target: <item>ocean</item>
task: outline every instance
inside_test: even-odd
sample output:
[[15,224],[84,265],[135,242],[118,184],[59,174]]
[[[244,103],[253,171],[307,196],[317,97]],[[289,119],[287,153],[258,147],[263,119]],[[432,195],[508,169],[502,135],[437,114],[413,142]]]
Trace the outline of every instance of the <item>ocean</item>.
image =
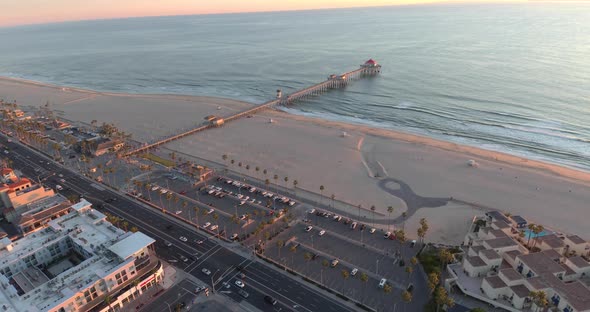
[[531,3],[522,4],[448,5],[432,5],[289,12],[159,17],[88,21],[0,28],[0,75],[101,91],[136,93],[179,94],[218,96],[260,103],[272,99],[279,88],[286,93],[323,80],[330,74],[352,70],[371,57],[383,65],[383,73],[378,77],[356,81],[343,90],[337,90],[283,109],[291,113],[403,131],[560,164],[590,171],[590,3]]

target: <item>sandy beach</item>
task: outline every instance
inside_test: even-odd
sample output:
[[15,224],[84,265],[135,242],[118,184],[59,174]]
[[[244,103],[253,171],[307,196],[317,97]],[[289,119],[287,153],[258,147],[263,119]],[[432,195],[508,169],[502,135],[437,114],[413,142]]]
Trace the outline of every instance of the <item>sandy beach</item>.
[[[277,173],[281,179],[288,175],[290,182],[297,178],[300,188],[318,192],[320,184],[325,186],[324,196],[334,194],[337,199],[365,207],[375,206],[378,211],[385,214],[388,206],[394,206],[393,218],[399,215],[408,208],[405,202],[385,191],[379,181],[388,177],[402,181],[417,195],[425,197],[451,198],[480,206],[478,207],[453,201],[442,207],[418,209],[407,221],[406,226],[409,236],[414,236],[419,217],[430,219],[431,228],[426,240],[436,242],[457,243],[461,240],[473,216],[488,207],[522,215],[532,222],[539,223],[566,233],[575,233],[585,238],[590,238],[590,231],[587,225],[590,177],[589,173],[509,155],[393,131],[297,116],[278,111],[265,111],[251,118],[244,118],[221,127],[203,132],[169,144],[168,148],[221,163],[223,154],[252,167],[258,166],[269,171],[268,178]],[[119,127],[133,134],[135,139],[146,141],[166,135],[202,122],[205,115],[214,114],[224,116],[253,104],[233,100],[203,97],[160,95],[129,95],[104,93],[45,85],[8,79],[0,79],[0,98],[10,101],[15,100],[23,106],[39,106],[50,100],[52,108],[65,118],[84,121],[113,122]],[[480,165],[476,169],[468,165],[471,158]],[[252,168],[249,174],[257,176]]]

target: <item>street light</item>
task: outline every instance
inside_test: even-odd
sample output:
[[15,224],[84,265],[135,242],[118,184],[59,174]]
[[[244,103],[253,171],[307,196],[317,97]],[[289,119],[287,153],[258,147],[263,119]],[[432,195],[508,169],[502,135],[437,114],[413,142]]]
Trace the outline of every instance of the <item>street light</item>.
[[378,275],[378,269],[379,259],[377,259],[376,262],[376,275]]

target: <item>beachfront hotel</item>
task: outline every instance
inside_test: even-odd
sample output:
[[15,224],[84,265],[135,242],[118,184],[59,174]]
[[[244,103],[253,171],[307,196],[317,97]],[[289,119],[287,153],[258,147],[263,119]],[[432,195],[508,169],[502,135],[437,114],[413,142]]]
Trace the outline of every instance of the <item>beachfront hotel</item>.
[[118,308],[161,280],[163,276],[162,265],[155,255],[153,239],[140,232],[125,232],[106,221],[106,216],[92,208],[90,203],[83,199],[79,203],[73,204],[71,212],[48,222],[45,228],[13,241],[6,237],[0,239],[0,311],[26,312],[41,311],[62,312],[85,311],[111,311]]
[[506,216],[499,212],[493,211],[480,218],[475,218],[462,246],[464,251],[461,262],[448,265],[447,270],[451,277],[444,282],[448,289],[457,288],[465,294],[498,307],[513,311],[520,311],[530,309],[534,311],[538,308],[531,296],[532,291],[545,291],[551,311],[576,312],[590,311],[590,265],[588,258],[590,247],[588,242],[576,235],[567,235],[552,232],[548,230],[535,234],[527,228],[527,221],[519,216]]

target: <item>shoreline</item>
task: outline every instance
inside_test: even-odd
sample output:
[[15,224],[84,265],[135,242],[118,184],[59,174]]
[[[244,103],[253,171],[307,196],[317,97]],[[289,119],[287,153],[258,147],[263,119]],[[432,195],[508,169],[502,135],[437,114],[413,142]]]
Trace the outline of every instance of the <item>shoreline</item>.
[[[298,121],[311,121],[317,124],[330,127],[337,127],[351,131],[361,131],[369,135],[423,145],[453,152],[462,152],[469,156],[479,157],[491,161],[495,161],[509,165],[515,165],[543,172],[547,174],[554,174],[564,178],[571,179],[590,184],[590,171],[541,160],[537,160],[505,152],[487,149],[471,145],[456,143],[424,135],[386,128],[375,127],[367,125],[330,120],[311,116],[298,115],[279,109],[274,109],[272,111]],[[153,98],[157,99],[168,98],[189,100],[193,99],[202,100],[220,100],[236,102],[252,105],[258,104],[235,99],[212,96],[205,96],[170,94],[152,94],[105,92],[88,89],[59,85],[20,78],[0,76],[0,81],[7,81],[32,86],[54,89],[61,92],[78,92],[83,94],[135,98]],[[81,98],[63,104],[68,104],[86,99]]]
[[[309,121],[324,126],[341,128],[350,131],[361,131],[367,134],[384,138],[403,141],[408,143],[421,144],[426,146],[454,152],[462,152],[469,156],[477,157],[510,165],[515,165],[541,171],[547,174],[555,174],[559,176],[590,184],[590,172],[577,168],[568,167],[561,164],[551,163],[546,161],[536,160],[517,155],[499,151],[485,149],[480,147],[456,143],[435,138],[424,135],[383,128],[374,127],[366,125],[350,123],[294,114],[275,108],[274,112],[292,119],[300,121]],[[90,95],[99,95],[120,97],[153,98],[160,99],[164,98],[187,99],[205,99],[233,101],[251,105],[259,105],[254,103],[239,100],[209,96],[203,96],[168,94],[144,94],[105,92],[67,86],[63,86],[19,78],[0,76],[0,81],[6,81],[38,87],[50,88],[62,92],[78,92]],[[66,103],[69,104],[86,98],[82,98]],[[26,103],[27,106],[32,104]]]

